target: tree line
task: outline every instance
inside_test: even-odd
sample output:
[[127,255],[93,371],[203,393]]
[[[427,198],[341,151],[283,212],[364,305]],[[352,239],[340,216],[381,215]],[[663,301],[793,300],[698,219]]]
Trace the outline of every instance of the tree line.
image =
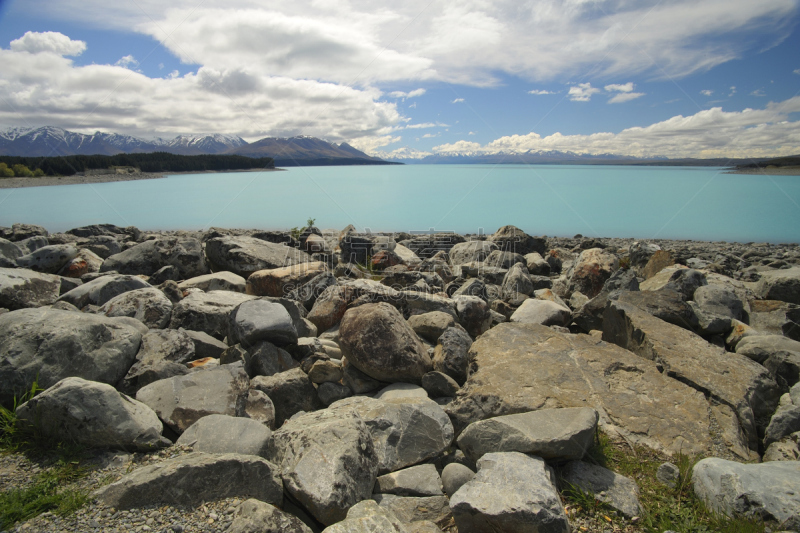
[[260,168],[274,168],[274,159],[269,157],[256,158],[234,155],[178,155],[165,152],[152,152],[154,153],[120,154],[111,156],[99,155],[79,155],[51,157],[0,156],[0,163],[13,172],[16,164],[34,174],[53,176],[67,176],[88,170],[109,169],[115,167],[134,167],[143,172],[191,172],[237,170],[246,170]]

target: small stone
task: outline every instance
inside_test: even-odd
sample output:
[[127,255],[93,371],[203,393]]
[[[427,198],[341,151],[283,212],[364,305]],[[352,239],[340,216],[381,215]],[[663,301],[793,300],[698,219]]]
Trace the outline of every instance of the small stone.
[[672,463],[666,462],[659,466],[656,476],[659,481],[671,488],[675,488],[677,486],[677,482],[679,478],[680,472],[678,467]]

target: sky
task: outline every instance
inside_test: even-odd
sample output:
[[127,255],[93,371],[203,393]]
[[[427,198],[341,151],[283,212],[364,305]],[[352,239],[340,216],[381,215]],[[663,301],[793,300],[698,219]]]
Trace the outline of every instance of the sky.
[[292,2],[265,0],[135,0],[109,3],[105,0],[0,0],[0,128],[57,126],[77,132],[114,132],[149,138],[203,132],[235,134],[251,142],[264,137],[314,136],[336,143],[346,142],[371,154],[394,158],[416,158],[434,154],[463,154],[552,150],[643,157],[753,158],[800,154],[800,0],[465,0],[457,3],[438,0],[296,0]]

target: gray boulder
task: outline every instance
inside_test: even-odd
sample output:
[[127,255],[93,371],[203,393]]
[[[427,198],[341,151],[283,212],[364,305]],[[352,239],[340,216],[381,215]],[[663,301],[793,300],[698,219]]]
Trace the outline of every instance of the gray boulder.
[[152,240],[148,240],[107,258],[101,267],[101,271],[115,271],[122,274],[145,275],[150,276],[165,266],[170,265],[177,268],[181,279],[187,279],[210,273],[204,257],[200,241],[190,237],[161,237]]
[[512,268],[516,264],[521,264],[525,266],[527,272],[527,263],[525,257],[518,253],[510,251],[496,250],[491,252],[483,262],[487,266],[508,269]]
[[179,289],[183,291],[193,288],[197,288],[206,292],[210,291],[221,290],[244,293],[246,286],[246,281],[243,277],[228,271],[222,271],[195,277],[185,280],[178,284]]
[[353,395],[353,391],[349,386],[334,382],[326,382],[319,385],[317,389],[317,393],[321,402],[325,405],[328,406],[335,402],[349,397]]
[[420,386],[407,383],[395,383],[385,387],[376,393],[373,397],[379,400],[385,400],[401,398],[428,398],[428,395],[424,388],[420,387]]
[[240,417],[245,414],[249,381],[241,365],[223,365],[209,369],[201,368],[187,375],[160,380],[145,386],[137,392],[136,398],[147,405],[157,413],[160,419],[179,435],[201,418],[213,414],[221,414]]
[[196,354],[194,344],[189,336],[184,331],[170,330],[151,330],[142,337],[141,344],[134,363],[130,368],[124,378],[118,385],[119,390],[132,396],[142,387],[158,380],[180,375],[188,374],[189,370],[185,364],[196,359]]
[[541,458],[532,457],[516,452],[485,454],[478,462],[478,471],[474,478],[463,486],[450,497],[450,505],[459,533],[480,533],[488,531],[501,531],[511,533],[570,532],[570,527],[553,480],[553,472]]
[[784,336],[800,342],[800,305],[772,300],[749,300],[749,325],[757,331],[764,334]]
[[225,533],[312,533],[311,529],[298,518],[270,504],[254,499],[248,499],[239,505],[233,515],[233,521]]
[[378,459],[378,473],[383,474],[423,462],[436,456],[449,447],[453,439],[453,428],[447,416],[438,404],[426,398],[399,398],[380,400],[359,396],[338,401],[328,407],[327,411],[355,411],[365,423],[370,432],[375,452]]
[[719,285],[705,285],[697,288],[694,293],[694,301],[704,313],[709,314],[726,317],[737,320],[741,320],[744,312],[744,304],[736,293]]
[[68,262],[73,259],[78,255],[78,250],[75,246],[66,244],[60,245],[51,245],[40,248],[29,254],[21,256],[16,259],[17,266],[39,272],[55,274]]
[[247,348],[261,341],[266,341],[280,345],[296,343],[298,338],[298,333],[288,312],[281,304],[263,300],[252,300],[241,303],[230,313],[228,327],[228,343],[232,345],[240,343]]
[[578,291],[592,299],[601,292],[605,283],[619,267],[619,261],[616,256],[599,248],[592,248],[581,252],[569,278],[568,292]]
[[256,298],[252,296],[229,291],[210,291],[206,293],[196,291],[174,305],[170,325],[171,329],[183,328],[189,330],[201,331],[220,339],[228,335],[228,323],[230,313],[242,303]]
[[324,529],[322,533],[410,533],[405,524],[398,519],[390,510],[381,507],[373,500],[364,500],[352,506],[349,510],[345,519]]
[[776,521],[782,524],[782,529],[797,529],[800,525],[800,461],[783,461],[758,464],[744,464],[713,457],[699,461],[693,468],[692,479],[694,492],[706,505],[716,512],[732,517],[742,517]]
[[284,422],[296,414],[303,411],[307,412],[316,410],[322,407],[321,403],[311,380],[300,368],[296,368],[268,376],[259,376],[254,378],[251,383],[251,387],[264,393],[272,400],[275,410],[275,421],[277,427],[281,427]]
[[79,309],[83,308],[87,305],[92,305],[101,306],[113,298],[121,294],[138,289],[147,288],[152,288],[149,284],[140,278],[135,276],[125,275],[107,275],[88,282],[62,295],[57,301],[64,301],[73,305]]
[[460,386],[467,380],[469,363],[469,350],[472,345],[473,341],[469,334],[461,328],[448,328],[439,338],[434,352],[433,363],[433,367],[436,371],[444,373],[454,379]]
[[14,223],[11,228],[0,228],[0,237],[16,242],[32,237],[41,236],[46,237],[50,234],[44,227],[36,225],[19,223]]
[[459,488],[471,480],[475,476],[475,472],[463,464],[453,462],[445,466],[442,471],[441,478],[442,483],[445,493],[451,498]]
[[118,317],[125,316],[134,318],[145,324],[148,328],[157,329],[165,328],[170,322],[173,305],[161,290],[152,287],[125,292],[106,302],[100,309],[98,313],[111,317]]
[[793,267],[785,270],[774,270],[762,272],[756,287],[756,292],[759,297],[766,300],[776,300],[796,304],[800,304],[800,267]]
[[640,286],[640,290],[647,291],[665,289],[676,291],[682,295],[685,300],[692,300],[695,292],[697,288],[708,284],[706,276],[703,272],[697,270],[684,268],[668,268],[663,270],[655,276],[647,280]]
[[263,424],[249,418],[235,417],[224,415],[208,415],[198,420],[186,429],[176,442],[177,445],[191,446],[194,451],[209,453],[232,453],[266,457],[272,432]]
[[512,266],[503,279],[501,292],[504,300],[515,302],[533,294],[534,290],[534,286],[529,274],[527,267],[521,263],[517,263]]
[[572,316],[570,309],[548,300],[530,299],[526,299],[522,304],[511,316],[509,321],[530,324],[566,326],[570,323]]
[[475,338],[482,334],[491,327],[492,321],[491,310],[486,302],[481,298],[474,296],[462,296],[452,298],[456,305],[456,310],[459,322],[470,335]]
[[507,225],[500,228],[492,235],[488,237],[488,241],[497,245],[498,249],[523,255],[535,252],[541,254],[546,253],[546,239],[542,237],[534,237],[527,234],[519,228],[512,225]]
[[17,408],[16,413],[18,419],[36,427],[43,435],[60,441],[73,442],[96,448],[110,448],[134,451],[147,451],[171,445],[170,441],[161,436],[162,424],[155,412],[144,404],[118,392],[110,385],[89,381],[76,377],[67,377]]
[[391,382],[401,381],[406,382],[419,383],[423,375],[432,369],[432,363],[423,344],[396,308],[386,303],[364,304],[347,311],[342,319],[339,331],[339,344],[343,354],[351,364],[374,379]]
[[139,468],[117,481],[94,492],[93,496],[108,506],[118,509],[127,509],[152,505],[176,505],[196,507],[206,502],[235,497],[244,498],[253,498],[280,506],[283,500],[283,489],[279,470],[276,465],[256,456],[233,454],[211,454],[195,452],[177,458]]
[[736,353],[743,355],[766,367],[776,378],[784,382],[786,386],[791,387],[800,381],[800,342],[782,336],[770,335],[756,335],[743,338],[736,346]]
[[269,456],[280,468],[285,489],[296,499],[319,521],[325,524],[332,524],[344,519],[349,508],[362,500],[369,498],[377,476],[378,460],[369,431],[361,418],[352,409],[326,410],[310,413],[295,417],[273,433]]
[[778,441],[774,442],[767,447],[761,462],[780,461],[796,461],[800,460],[800,430],[787,436]]
[[592,408],[570,408],[568,409],[545,409],[524,413],[501,416],[472,423],[458,436],[458,446],[470,460],[476,461],[486,453],[515,451],[534,455],[550,460],[562,460],[581,459],[592,445],[599,414]]
[[533,275],[544,276],[550,276],[551,268],[550,266],[540,253],[533,252],[525,255],[524,257],[529,273]]
[[141,341],[143,326],[136,327],[124,320],[45,308],[11,311],[0,316],[0,405],[9,406],[13,401],[14,397],[29,389],[35,379],[41,388],[48,388],[67,377],[78,377],[88,380],[114,385],[123,377],[133,363]]
[[343,376],[343,370],[341,362],[336,360],[321,360],[314,363],[308,373],[308,377],[313,383],[320,384],[328,382],[332,382],[336,383],[340,382]]
[[245,409],[245,417],[256,421],[271,429],[275,429],[275,411],[273,403],[265,393],[255,389],[249,389]]
[[194,344],[196,357],[200,359],[208,357],[218,359],[222,353],[228,348],[228,345],[204,332],[180,329],[179,331],[186,333],[191,339]]
[[401,496],[390,494],[373,494],[373,498],[379,506],[392,512],[398,519],[407,524],[422,521],[428,521],[444,525],[452,522],[452,514],[447,497],[442,495],[421,497],[411,496]]
[[779,408],[772,417],[765,433],[764,444],[766,447],[796,432],[800,431],[800,406],[793,405]]
[[393,472],[377,477],[374,493],[391,494],[401,496],[425,497],[430,496],[442,496],[442,481],[434,464],[422,464]]
[[418,336],[430,342],[435,343],[447,328],[456,326],[455,318],[450,314],[439,311],[419,314],[411,316],[408,320],[410,326]]
[[209,266],[215,271],[230,271],[246,279],[254,272],[261,270],[278,268],[308,262],[312,259],[308,254],[289,246],[269,242],[252,237],[242,236],[222,236],[209,239],[205,244],[205,251]]
[[437,371],[433,371],[425,374],[422,379],[422,387],[430,398],[449,397],[454,397],[459,389],[458,383],[452,378],[446,374]]
[[52,304],[59,298],[61,286],[61,279],[57,276],[35,272],[30,270],[11,268],[0,268],[0,307],[12,310],[39,307]]
[[617,295],[615,299],[620,302],[633,305],[655,317],[685,329],[693,331],[699,327],[699,320],[693,308],[685,301],[680,293],[667,289],[663,289],[655,291],[639,291],[623,292]]
[[241,361],[249,377],[254,378],[258,376],[269,376],[295,368],[298,364],[289,353],[269,342],[262,341],[246,349],[238,344],[231,347],[220,355],[220,364],[229,364]]
[[613,472],[601,466],[591,464],[581,461],[570,461],[560,471],[560,475],[564,482],[594,496],[598,500],[605,503],[630,518],[640,516],[643,510],[638,499],[639,489],[635,482],[629,478]]
[[14,268],[17,266],[16,259],[24,255],[23,250],[15,243],[3,238],[0,238],[0,268]]
[[448,253],[451,265],[455,266],[475,261],[483,261],[492,252],[499,249],[496,243],[485,241],[472,241],[455,244]]

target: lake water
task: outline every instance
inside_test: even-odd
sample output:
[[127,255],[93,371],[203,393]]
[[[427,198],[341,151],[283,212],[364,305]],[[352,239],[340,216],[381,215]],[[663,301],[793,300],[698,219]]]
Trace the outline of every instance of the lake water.
[[493,233],[500,225],[512,224],[533,235],[654,238],[737,241],[800,242],[800,176],[726,175],[722,169],[703,167],[670,167],[523,165],[409,165],[389,166],[304,167],[278,172],[265,172],[177,175],[162,179],[17,189],[0,189],[0,226],[9,226],[15,222],[35,223],[55,232],[93,223],[109,223],[146,229],[205,229],[211,226],[238,228],[283,229],[304,225],[312,217],[320,228],[342,228],[350,224],[375,231],[454,231],[458,233]]

